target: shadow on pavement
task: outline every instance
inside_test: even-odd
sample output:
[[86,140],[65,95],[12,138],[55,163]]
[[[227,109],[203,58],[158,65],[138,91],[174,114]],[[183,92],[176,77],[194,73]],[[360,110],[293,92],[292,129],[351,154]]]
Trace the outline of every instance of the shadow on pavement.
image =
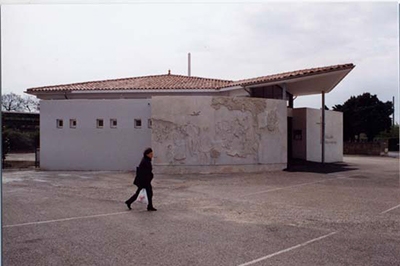
[[338,163],[324,163],[324,164],[316,162],[312,162],[304,160],[297,159],[293,159],[288,161],[288,167],[283,171],[292,172],[304,172],[319,173],[323,173],[327,174],[330,173],[342,172],[347,171],[356,170],[359,168],[353,167],[351,167],[347,164],[342,162]]

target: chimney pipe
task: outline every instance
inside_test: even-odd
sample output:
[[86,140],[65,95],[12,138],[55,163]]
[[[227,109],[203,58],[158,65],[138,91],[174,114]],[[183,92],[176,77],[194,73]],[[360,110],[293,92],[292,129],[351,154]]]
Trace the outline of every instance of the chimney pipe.
[[190,78],[191,74],[191,55],[192,54],[188,53],[188,75]]

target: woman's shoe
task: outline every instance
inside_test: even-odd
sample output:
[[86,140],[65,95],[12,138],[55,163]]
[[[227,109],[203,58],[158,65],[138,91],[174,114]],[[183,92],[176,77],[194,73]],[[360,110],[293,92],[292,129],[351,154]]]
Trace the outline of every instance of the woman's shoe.
[[153,207],[148,207],[147,210],[150,211],[156,211],[158,210]]
[[129,204],[126,200],[125,203],[127,206],[130,211],[131,209],[131,204]]

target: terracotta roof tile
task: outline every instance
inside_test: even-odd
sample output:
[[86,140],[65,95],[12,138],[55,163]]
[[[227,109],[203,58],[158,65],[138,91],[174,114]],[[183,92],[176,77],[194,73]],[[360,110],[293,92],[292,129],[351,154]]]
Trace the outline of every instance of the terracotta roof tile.
[[244,86],[275,81],[284,80],[295,78],[303,77],[312,75],[325,73],[335,71],[354,68],[354,65],[350,63],[351,64],[336,65],[324,67],[314,68],[307,69],[294,71],[271,75],[253,78],[249,79],[245,79],[233,82],[230,86]]
[[119,79],[86,82],[42,87],[31,88],[26,91],[29,92],[60,91],[67,91],[76,90],[80,91],[93,90],[150,90],[155,89],[159,90],[180,89],[196,89],[200,90],[207,89],[217,89],[233,82],[229,80],[224,80],[178,75],[167,74],[165,75],[156,75],[139,77]]
[[353,68],[354,64],[345,64],[339,65],[307,69],[260,77],[235,81],[188,76],[168,74],[162,75],[156,75],[128,78],[86,82],[32,88],[27,89],[27,93],[45,92],[60,91],[82,91],[105,90],[186,90],[190,89],[201,90],[216,90],[229,87],[238,86],[244,86],[275,81],[284,80],[329,72],[334,71]]

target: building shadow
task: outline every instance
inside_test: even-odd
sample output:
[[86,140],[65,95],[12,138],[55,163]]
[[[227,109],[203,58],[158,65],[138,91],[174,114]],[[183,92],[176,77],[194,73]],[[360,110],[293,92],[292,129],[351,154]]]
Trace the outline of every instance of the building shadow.
[[283,171],[292,172],[300,172],[321,173],[326,174],[340,172],[344,172],[349,171],[356,170],[360,169],[353,166],[349,166],[349,165],[343,162],[335,163],[324,163],[312,162],[304,160],[298,159],[292,159],[288,161],[288,167]]

